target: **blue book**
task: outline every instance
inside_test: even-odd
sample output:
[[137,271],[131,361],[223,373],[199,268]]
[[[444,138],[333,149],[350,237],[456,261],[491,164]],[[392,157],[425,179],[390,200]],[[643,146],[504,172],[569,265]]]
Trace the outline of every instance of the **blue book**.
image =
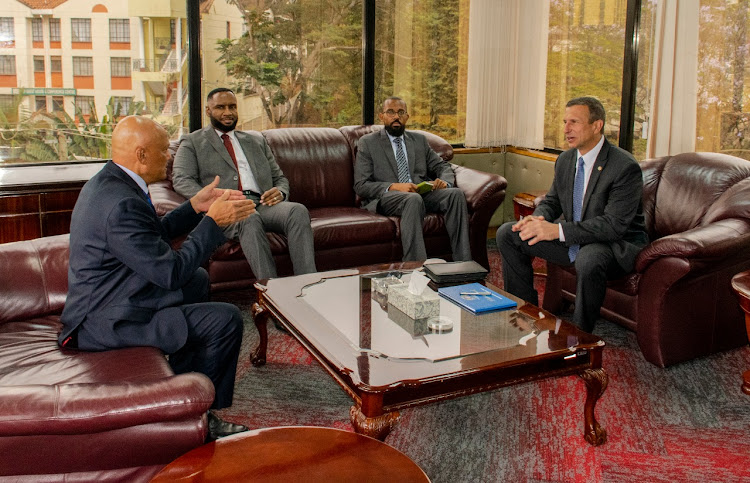
[[440,288],[438,290],[439,295],[455,303],[465,309],[475,314],[511,308],[518,306],[516,302],[478,283],[466,284]]

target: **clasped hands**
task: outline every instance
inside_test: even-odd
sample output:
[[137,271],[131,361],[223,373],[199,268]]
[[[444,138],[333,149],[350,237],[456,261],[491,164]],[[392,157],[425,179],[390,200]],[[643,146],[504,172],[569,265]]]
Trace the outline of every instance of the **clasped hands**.
[[217,175],[213,182],[206,186],[190,199],[191,204],[197,213],[205,212],[207,216],[212,218],[218,226],[223,227],[242,220],[255,213],[255,205],[254,201],[246,198],[241,191],[229,189],[221,189],[217,188],[220,179]]
[[527,216],[521,218],[517,223],[512,226],[512,232],[518,232],[522,241],[527,241],[529,245],[533,245],[541,241],[548,241],[555,240],[559,238],[558,224],[547,222],[543,216]]
[[[394,183],[389,186],[389,191],[413,192],[417,192],[417,185],[413,183]],[[433,190],[447,188],[447,183],[439,178],[438,178],[433,181]]]

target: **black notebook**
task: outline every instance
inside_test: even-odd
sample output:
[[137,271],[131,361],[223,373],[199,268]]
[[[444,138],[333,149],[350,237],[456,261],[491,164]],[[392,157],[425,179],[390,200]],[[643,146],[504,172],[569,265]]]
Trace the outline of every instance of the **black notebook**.
[[446,283],[467,282],[475,282],[484,280],[489,272],[477,262],[471,261],[436,263],[424,265],[424,273],[434,282],[438,284]]

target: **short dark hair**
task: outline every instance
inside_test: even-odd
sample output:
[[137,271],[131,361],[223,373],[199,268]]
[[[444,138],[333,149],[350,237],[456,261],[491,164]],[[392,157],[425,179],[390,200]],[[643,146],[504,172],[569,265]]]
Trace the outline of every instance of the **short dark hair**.
[[209,101],[215,94],[223,92],[229,92],[233,94],[235,93],[230,89],[225,87],[219,87],[210,91],[207,96],[206,100]]
[[389,101],[398,101],[403,103],[406,111],[407,107],[407,103],[401,98],[397,96],[390,96],[385,99],[381,105],[381,111],[383,111],[385,104]]
[[589,113],[589,124],[601,119],[604,125],[606,121],[606,112],[601,102],[597,98],[589,96],[584,96],[571,99],[567,102],[566,107],[572,107],[570,106],[580,105],[588,107]]

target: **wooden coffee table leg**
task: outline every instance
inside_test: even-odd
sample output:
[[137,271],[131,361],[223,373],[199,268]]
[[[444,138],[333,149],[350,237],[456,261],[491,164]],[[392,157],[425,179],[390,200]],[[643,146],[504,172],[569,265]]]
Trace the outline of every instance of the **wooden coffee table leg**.
[[266,359],[268,340],[267,321],[271,313],[258,303],[254,303],[251,308],[254,319],[254,322],[258,331],[260,338],[258,346],[252,354],[251,359],[252,364],[257,367],[265,365]]
[[593,446],[597,446],[606,442],[607,436],[606,430],[600,426],[595,417],[595,406],[598,400],[606,389],[608,382],[608,377],[605,371],[601,368],[585,370],[581,377],[584,381],[587,389],[587,395],[585,403],[585,424],[584,439]]
[[361,396],[361,405],[355,405],[350,408],[350,419],[356,432],[383,441],[389,433],[399,418],[399,413],[396,411],[387,413],[383,413],[382,408],[382,395],[370,395],[366,394]]

